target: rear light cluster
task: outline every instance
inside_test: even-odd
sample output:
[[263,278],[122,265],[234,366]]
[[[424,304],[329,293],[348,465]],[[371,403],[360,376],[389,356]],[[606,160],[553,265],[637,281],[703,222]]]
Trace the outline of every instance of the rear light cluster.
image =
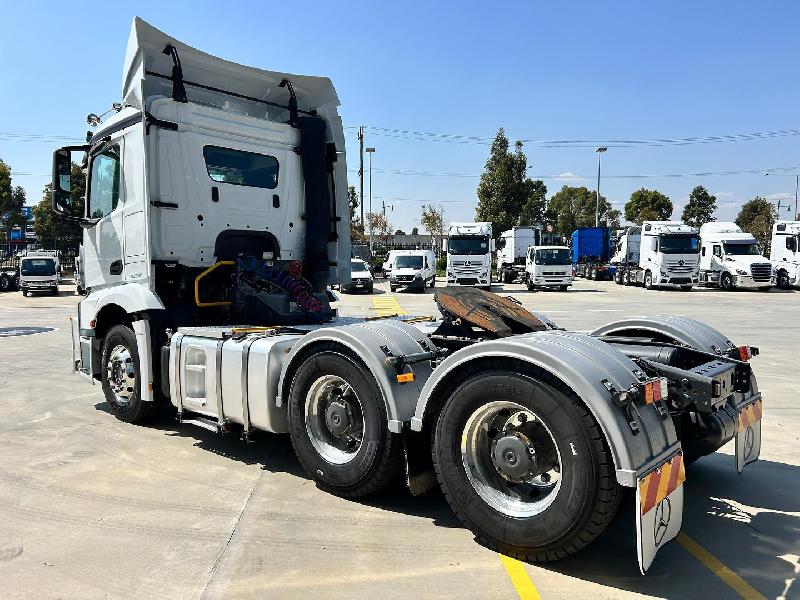
[[643,384],[642,387],[643,392],[642,397],[646,404],[652,404],[668,397],[668,380],[662,377],[653,379]]
[[737,348],[738,357],[742,361],[747,361],[754,356],[752,349],[748,346],[741,346]]

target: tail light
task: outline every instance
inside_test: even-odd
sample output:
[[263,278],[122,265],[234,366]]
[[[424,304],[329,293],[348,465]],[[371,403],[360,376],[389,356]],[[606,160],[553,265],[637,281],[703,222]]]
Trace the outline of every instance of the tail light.
[[662,377],[653,379],[643,384],[643,392],[642,397],[647,405],[667,398],[668,394],[668,380]]
[[748,361],[754,356],[758,354],[758,350],[749,346],[744,345],[737,348],[738,358],[742,361]]

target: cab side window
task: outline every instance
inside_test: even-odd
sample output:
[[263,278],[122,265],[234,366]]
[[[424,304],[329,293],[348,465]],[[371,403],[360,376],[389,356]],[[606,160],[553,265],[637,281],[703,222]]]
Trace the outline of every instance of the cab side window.
[[792,237],[787,237],[786,240],[786,248],[792,252],[796,252],[797,251],[796,238]]
[[89,186],[88,203],[88,218],[102,218],[114,211],[119,203],[120,177],[120,152],[118,144],[107,148],[92,158]]
[[722,255],[721,245],[713,245],[713,255],[717,257],[721,257]]
[[259,188],[274,189],[278,186],[278,160],[272,156],[214,146],[204,146],[203,153],[208,174],[213,181],[218,182]]

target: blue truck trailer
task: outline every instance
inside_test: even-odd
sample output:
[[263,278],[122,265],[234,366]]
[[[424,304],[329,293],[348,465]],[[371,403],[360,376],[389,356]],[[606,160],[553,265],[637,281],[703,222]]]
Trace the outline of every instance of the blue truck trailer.
[[609,227],[580,227],[571,234],[571,241],[572,259],[575,276],[595,280],[611,280],[615,269],[609,263],[611,252],[611,231]]

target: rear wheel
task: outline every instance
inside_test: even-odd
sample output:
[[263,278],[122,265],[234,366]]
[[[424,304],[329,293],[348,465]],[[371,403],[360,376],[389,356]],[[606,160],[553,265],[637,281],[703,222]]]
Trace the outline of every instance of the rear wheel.
[[141,398],[139,354],[135,334],[127,325],[116,325],[109,330],[103,342],[101,358],[101,378],[102,388],[112,413],[120,420],[131,423],[137,423],[145,421],[155,412],[156,406],[155,402],[145,401]]
[[0,276],[0,292],[5,292],[11,290],[12,286],[12,282],[11,278],[4,274]]
[[532,281],[530,277],[526,277],[526,286],[529,291],[535,291],[535,285]]
[[611,457],[598,425],[577,397],[549,374],[535,371],[528,366],[498,361],[494,368],[474,372],[465,382],[451,390],[437,421],[433,446],[433,457],[439,482],[451,507],[466,526],[488,547],[523,560],[546,561],[562,558],[579,550],[598,536],[612,520],[619,505],[621,491],[616,481]]
[[288,412],[291,441],[299,461],[320,488],[337,495],[348,497],[360,497],[380,489],[396,478],[402,470],[402,450],[400,437],[389,433],[384,402],[376,381],[363,364],[342,347],[332,344],[322,349],[318,349],[301,364],[293,379],[289,397]]

